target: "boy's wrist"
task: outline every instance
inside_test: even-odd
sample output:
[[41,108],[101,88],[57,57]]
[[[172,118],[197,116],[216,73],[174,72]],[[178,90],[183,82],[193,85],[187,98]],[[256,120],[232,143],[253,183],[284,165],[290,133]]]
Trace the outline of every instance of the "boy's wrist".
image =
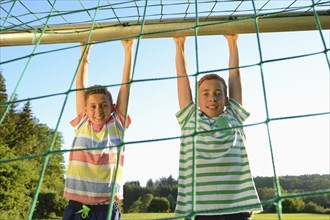
[[79,62],[84,63],[85,63],[89,64],[89,60],[85,59],[82,60],[82,62],[79,58]]

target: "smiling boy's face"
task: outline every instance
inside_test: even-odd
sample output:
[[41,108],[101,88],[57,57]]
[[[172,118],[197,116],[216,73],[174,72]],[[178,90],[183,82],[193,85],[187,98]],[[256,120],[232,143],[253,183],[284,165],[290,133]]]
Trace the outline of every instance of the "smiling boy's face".
[[85,111],[88,116],[88,117],[93,124],[97,125],[101,125],[105,123],[110,119],[111,113],[111,108],[112,106],[108,97],[104,94],[92,94],[87,98],[86,102]]
[[224,87],[223,83],[216,79],[207,79],[202,82],[199,87],[198,92],[198,107],[199,105],[201,111],[206,115],[211,118],[218,116],[223,113],[226,104],[228,100],[226,96],[225,85]]

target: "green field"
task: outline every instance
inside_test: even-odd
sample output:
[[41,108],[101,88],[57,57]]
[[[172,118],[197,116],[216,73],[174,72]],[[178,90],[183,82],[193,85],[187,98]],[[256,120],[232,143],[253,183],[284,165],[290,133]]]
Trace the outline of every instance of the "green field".
[[[169,213],[171,214],[159,213],[135,213],[131,214],[123,214],[122,219],[123,220],[142,220],[161,219],[176,219],[174,215],[175,214]],[[302,213],[304,214],[282,214],[282,220],[330,220],[330,215],[312,214],[306,214]],[[253,217],[253,220],[277,220],[279,219],[277,214],[258,214]],[[183,218],[180,218],[180,220],[183,220]]]
[[[122,220],[145,220],[168,219],[172,219],[183,220],[183,218],[175,218],[175,215],[172,213],[134,213],[130,214],[123,214],[122,216]],[[330,215],[320,214],[311,214],[302,213],[298,214],[282,214],[282,219],[280,220],[330,220]],[[258,214],[254,216],[252,220],[277,220],[279,219],[277,214]],[[55,218],[58,220],[63,218]],[[44,219],[37,219],[40,220],[46,220]],[[51,219],[51,220],[55,220],[55,219]]]

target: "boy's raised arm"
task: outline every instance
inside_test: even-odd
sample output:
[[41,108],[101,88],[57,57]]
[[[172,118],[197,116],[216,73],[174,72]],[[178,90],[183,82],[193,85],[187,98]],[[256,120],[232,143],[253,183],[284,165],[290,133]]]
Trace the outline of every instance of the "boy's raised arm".
[[123,115],[127,117],[126,111],[128,102],[129,92],[129,84],[127,84],[131,81],[132,77],[132,50],[134,43],[134,39],[129,39],[131,40],[122,40],[122,44],[124,48],[125,54],[125,58],[123,71],[122,80],[122,84],[119,91],[117,101],[117,110]]
[[226,37],[228,43],[230,56],[229,59],[229,68],[235,68],[230,70],[229,71],[229,78],[228,82],[229,92],[229,97],[233,99],[240,104],[242,104],[242,90],[240,74],[239,65],[239,56],[237,43],[238,35],[236,34],[229,34],[224,36]]
[[[82,60],[80,63],[76,77],[76,89],[82,89],[87,87],[88,83],[88,69],[89,57],[90,49],[92,45],[89,45],[85,46],[83,42],[82,42],[80,46],[81,51],[80,58]],[[78,90],[80,91],[76,91],[76,111],[77,115],[78,115],[84,111],[85,103],[85,91],[83,90]],[[86,47],[86,51],[84,55],[84,53]]]
[[186,37],[174,37],[174,41],[176,46],[176,59],[175,57],[176,63],[176,69],[178,78],[177,79],[178,93],[178,97],[180,109],[181,110],[190,102],[192,101],[192,97],[189,79],[187,75],[187,66],[185,54],[185,43]]

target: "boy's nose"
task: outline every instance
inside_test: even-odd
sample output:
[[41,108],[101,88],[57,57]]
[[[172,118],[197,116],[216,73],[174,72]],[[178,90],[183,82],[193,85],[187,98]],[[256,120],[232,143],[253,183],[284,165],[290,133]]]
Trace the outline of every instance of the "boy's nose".
[[217,99],[216,95],[210,95],[210,101],[216,101]]
[[98,106],[97,111],[98,113],[102,113],[103,111],[103,109],[99,107]]

